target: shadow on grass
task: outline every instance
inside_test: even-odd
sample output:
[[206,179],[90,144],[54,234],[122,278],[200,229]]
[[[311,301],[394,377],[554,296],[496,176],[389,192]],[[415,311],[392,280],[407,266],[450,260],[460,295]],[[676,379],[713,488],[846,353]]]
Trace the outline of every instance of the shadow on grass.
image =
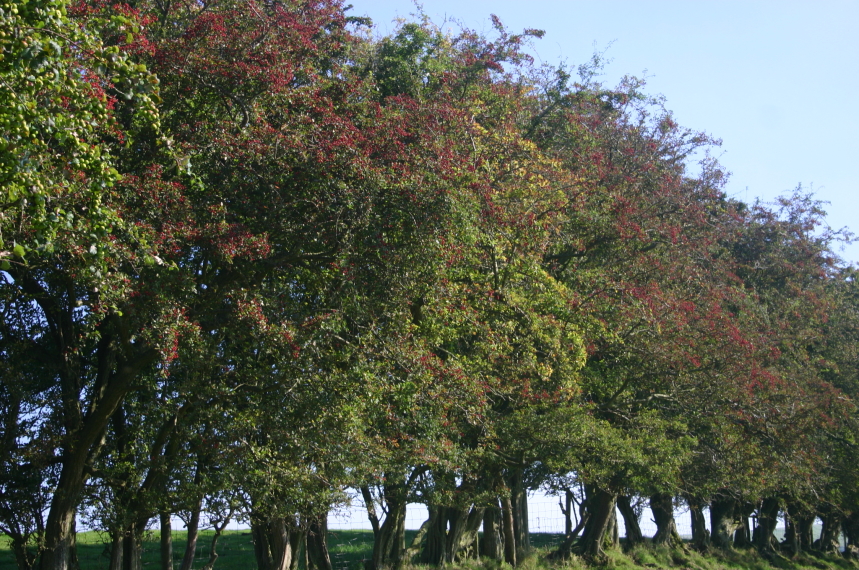
[[[820,570],[859,570],[859,564],[838,556],[803,554],[793,559],[780,555],[765,557],[752,550],[713,550],[703,555],[688,547],[672,548],[647,544],[637,546],[625,552],[619,549],[608,551],[605,563],[599,566],[588,565],[577,556],[562,562],[549,562],[545,556],[562,541],[561,534],[531,534],[532,553],[520,562],[517,570],[587,570],[592,569],[621,570]],[[371,531],[358,530],[348,531],[336,530],[329,533],[329,549],[334,570],[363,570],[365,561],[372,556],[373,536]],[[226,531],[219,541],[216,570],[254,570],[256,566],[251,535],[248,530]],[[81,570],[105,570],[109,562],[109,537],[105,534],[93,532],[78,534],[78,554]],[[143,567],[153,569],[159,568],[159,532],[147,533],[143,546]],[[446,570],[512,570],[508,564],[483,559],[466,561],[449,566]],[[194,568],[199,569],[207,562],[212,531],[204,531],[198,539]],[[0,535],[0,569],[15,569],[15,562],[6,537]],[[186,544],[186,532],[173,532],[174,568],[179,568]],[[414,564],[408,566],[406,570],[430,570],[429,566]],[[407,530],[405,542],[410,543],[415,533]]]

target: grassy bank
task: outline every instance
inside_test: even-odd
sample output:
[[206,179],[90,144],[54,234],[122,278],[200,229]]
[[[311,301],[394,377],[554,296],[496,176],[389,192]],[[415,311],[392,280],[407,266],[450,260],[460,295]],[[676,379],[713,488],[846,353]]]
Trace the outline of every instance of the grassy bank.
[[[643,546],[626,553],[619,550],[608,552],[606,562],[599,567],[614,570],[824,570],[859,570],[859,564],[838,557],[803,555],[793,561],[783,557],[763,558],[755,550],[715,551],[705,556],[688,549],[668,549],[663,547]],[[372,535],[371,531],[350,531],[332,531],[329,536],[329,544],[334,570],[363,570],[363,561],[372,555]],[[219,556],[214,570],[254,570],[256,566],[251,538],[249,531],[226,531],[217,544]],[[531,537],[535,552],[520,564],[521,570],[593,570],[594,566],[587,565],[583,560],[576,558],[563,562],[550,562],[544,556],[562,539],[559,534],[535,534]],[[78,553],[81,570],[105,570],[109,560],[109,536],[94,531],[78,534]],[[157,569],[159,562],[159,532],[148,532],[144,540],[143,568]],[[200,569],[207,560],[212,531],[204,531],[199,538],[194,568]],[[15,562],[6,537],[0,535],[0,569],[15,569]],[[486,562],[469,561],[457,566],[459,570],[510,570],[508,565]],[[174,569],[179,567],[186,543],[186,533],[174,531]],[[429,570],[429,567],[414,565],[413,570]],[[411,540],[412,532],[408,532],[407,540]]]

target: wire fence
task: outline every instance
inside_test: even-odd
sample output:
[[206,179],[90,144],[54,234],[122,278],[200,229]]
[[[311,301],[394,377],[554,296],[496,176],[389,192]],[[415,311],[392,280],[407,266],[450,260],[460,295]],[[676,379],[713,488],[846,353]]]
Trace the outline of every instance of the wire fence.
[[[566,518],[561,508],[558,497],[536,492],[528,495],[529,532],[536,533],[564,534],[566,529]],[[367,515],[367,511],[362,498],[356,495],[348,506],[341,507],[330,514],[328,520],[329,530],[370,530],[371,526]],[[424,504],[408,504],[407,509],[405,528],[412,530],[418,529],[428,517],[428,510]],[[683,538],[691,538],[691,516],[687,508],[678,508],[675,512],[675,519],[679,533]],[[658,532],[650,508],[644,508],[639,523],[643,536],[652,537]],[[622,516],[618,511],[617,516],[620,535],[625,537],[625,530]],[[705,517],[708,530],[709,530],[709,513],[705,510]]]

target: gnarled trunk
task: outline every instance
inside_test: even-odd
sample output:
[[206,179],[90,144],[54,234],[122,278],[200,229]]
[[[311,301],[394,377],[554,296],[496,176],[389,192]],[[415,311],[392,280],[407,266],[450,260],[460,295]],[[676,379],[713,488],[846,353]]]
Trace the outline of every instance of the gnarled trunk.
[[503,557],[503,543],[501,535],[501,511],[497,504],[486,508],[484,513],[483,526],[483,532],[479,547],[481,556],[500,561]]
[[578,552],[587,558],[596,561],[602,560],[605,556],[604,552],[606,537],[614,519],[616,526],[616,516],[615,511],[617,496],[609,491],[590,485],[586,485],[587,507],[589,515],[584,532],[577,546]]
[[308,570],[332,570],[332,565],[328,548],[327,541],[328,528],[327,523],[327,515],[322,515],[312,520],[308,527],[306,544],[306,548],[308,563]]
[[755,508],[754,504],[741,502],[735,508],[735,516],[737,520],[737,528],[734,537],[734,546],[740,548],[748,548],[753,546],[752,535],[752,530],[749,523],[749,519]]
[[689,506],[691,519],[692,543],[693,548],[701,552],[706,551],[710,545],[710,533],[706,527],[705,517],[703,513],[702,501],[687,496],[687,502]]
[[714,546],[727,549],[733,547],[733,535],[737,527],[735,516],[736,500],[730,497],[717,497],[712,500],[710,506],[711,528],[711,541]]
[[654,494],[650,498],[650,507],[657,527],[657,531],[653,539],[654,544],[661,544],[673,547],[682,544],[682,540],[677,529],[676,522],[673,515],[673,496],[665,493]]
[[794,515],[795,510],[793,505],[788,505],[784,511],[785,531],[785,535],[782,544],[782,548],[788,552],[792,556],[796,556],[800,553],[801,549],[798,527],[796,518]]
[[427,528],[422,559],[425,563],[438,566],[452,563],[456,560],[460,552],[471,550],[472,557],[476,557],[475,544],[477,537],[477,532],[483,519],[485,508],[472,507],[468,509],[430,505],[429,509],[430,515]]
[[281,517],[268,518],[251,515],[251,529],[254,545],[254,551],[258,570],[290,570],[297,562],[297,552],[303,534],[287,518]]
[[[104,433],[112,416],[130,389],[132,380],[159,354],[154,350],[143,350],[132,360],[114,365],[110,334],[105,334],[99,344],[99,378],[106,379],[94,392],[95,398],[88,406],[89,410],[85,417],[81,415],[81,395],[75,371],[69,369],[65,341],[58,338],[58,345],[63,356],[60,375],[64,401],[63,418],[67,430],[66,439],[69,443],[63,447],[60,477],[54,492],[45,527],[45,547],[42,552],[39,566],[41,570],[72,570],[77,567],[75,528],[76,511],[88,476],[88,469],[104,445]],[[58,318],[54,310],[44,307],[49,320]],[[74,332],[66,331],[67,338],[75,338]]]
[[63,467],[61,477],[54,496],[46,523],[45,538],[45,549],[42,554],[40,570],[69,570],[73,557],[72,551],[74,542],[73,530],[74,526],[77,506],[85,481],[84,468],[86,461],[85,453],[79,450],[69,451],[69,455],[63,462]]
[[618,497],[617,502],[617,507],[623,517],[626,537],[626,546],[628,549],[644,542],[644,537],[639,524],[639,519],[632,506],[631,501],[629,496],[623,495]]
[[390,493],[386,489],[387,514],[380,527],[379,532],[374,542],[372,561],[372,566],[374,570],[398,569],[402,565],[405,548],[405,524],[406,506],[405,493],[400,490]]
[[827,509],[827,511],[821,514],[823,525],[820,538],[819,549],[822,552],[835,554],[840,551],[840,538],[843,516],[838,512],[833,509]]
[[524,473],[522,467],[512,470],[508,478],[513,518],[514,535],[517,559],[521,561],[530,551],[530,535],[528,523],[528,514],[527,491],[524,486]]
[[769,554],[775,551],[778,545],[774,535],[774,531],[778,522],[779,502],[778,498],[768,498],[763,501],[759,510],[759,514],[757,526],[755,530],[754,539],[755,545],[761,553]]

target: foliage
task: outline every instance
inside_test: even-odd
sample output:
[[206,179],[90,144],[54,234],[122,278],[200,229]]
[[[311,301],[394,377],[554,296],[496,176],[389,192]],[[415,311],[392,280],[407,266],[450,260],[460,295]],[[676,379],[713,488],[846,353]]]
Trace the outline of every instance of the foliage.
[[[589,503],[579,550],[599,560],[617,496],[730,504],[766,519],[764,504],[787,510],[797,520],[821,514],[830,528],[859,517],[856,489],[856,273],[831,253],[845,233],[826,230],[821,205],[800,189],[774,205],[744,204],[724,196],[725,173],[707,153],[719,141],[682,128],[639,79],[626,78],[614,89],[597,83],[599,58],[578,72],[535,66],[524,47],[542,32],[511,33],[493,16],[491,38],[470,30],[448,31],[422,16],[377,39],[337,0],[269,2],[226,0],[199,3],[32,0],[0,3],[0,272],[0,416],[0,528],[11,537],[20,567],[66,568],[74,564],[74,523],[78,516],[109,531],[116,564],[119,546],[134,565],[150,518],[180,511],[211,522],[237,516],[287,565],[293,546],[356,486],[378,501],[372,565],[398,567],[420,550],[451,563],[474,552],[480,521],[506,544],[506,563],[529,563],[525,493],[549,481],[583,483]],[[423,547],[406,548],[401,519],[407,501],[423,501],[433,512]],[[663,565],[664,551],[632,553]],[[766,554],[773,540],[755,539]]]

